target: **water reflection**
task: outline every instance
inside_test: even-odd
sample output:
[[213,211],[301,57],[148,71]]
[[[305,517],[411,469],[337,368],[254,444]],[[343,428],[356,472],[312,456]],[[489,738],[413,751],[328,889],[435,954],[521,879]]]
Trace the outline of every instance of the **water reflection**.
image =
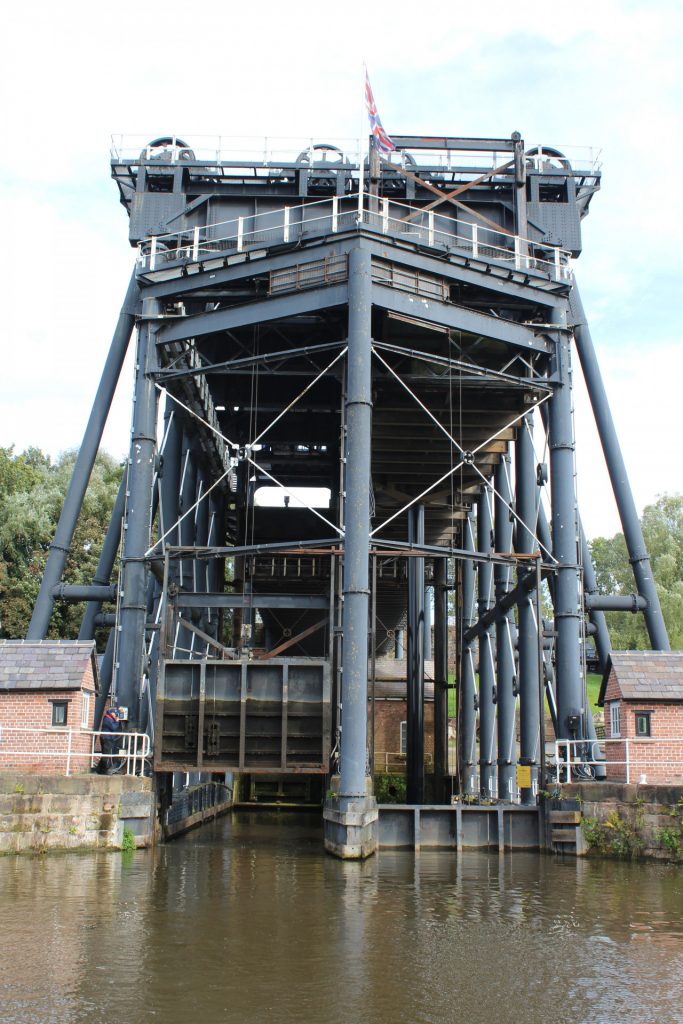
[[40,859],[6,858],[0,861],[0,905],[5,953],[0,961],[0,1021],[16,1024],[163,1020],[167,1024],[186,1024],[190,1020],[239,1022],[413,1024],[565,1021],[610,1024],[616,1022],[683,1021],[683,886],[679,869],[663,866],[563,860],[526,854],[384,852],[364,864],[344,864],[323,855],[319,820],[290,815],[259,815],[224,819],[166,847],[124,858],[116,854],[66,855]]

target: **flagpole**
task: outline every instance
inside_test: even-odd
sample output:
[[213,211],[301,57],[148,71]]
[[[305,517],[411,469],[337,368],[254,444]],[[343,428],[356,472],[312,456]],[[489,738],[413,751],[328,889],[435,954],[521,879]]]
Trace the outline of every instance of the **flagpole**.
[[366,105],[366,93],[365,95],[367,71],[365,63],[363,62],[362,69],[363,73],[362,90],[361,125],[359,140],[359,171],[358,220],[361,224],[363,215],[364,170],[364,162],[365,154],[363,140],[366,133],[366,120],[367,116]]

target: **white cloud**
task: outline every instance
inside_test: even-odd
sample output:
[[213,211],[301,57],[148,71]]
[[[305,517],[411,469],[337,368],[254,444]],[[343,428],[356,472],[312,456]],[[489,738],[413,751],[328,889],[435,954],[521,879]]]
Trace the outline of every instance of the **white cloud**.
[[[269,1],[254,7],[208,2],[198,15],[178,0],[118,10],[80,0],[16,5],[4,22],[0,74],[4,99],[1,213],[4,233],[1,255],[6,298],[4,371],[0,384],[0,444],[37,444],[53,452],[79,443],[132,263],[125,216],[108,175],[109,133],[122,131],[150,138],[160,134],[310,136],[329,141],[356,136],[360,126],[361,62],[367,60],[383,120],[389,131],[506,135],[518,128],[529,142],[603,146],[604,185],[585,224],[585,250],[577,266],[639,506],[663,490],[681,489],[670,448],[680,357],[677,298],[660,285],[677,261],[677,227],[682,215],[678,178],[683,156],[681,51],[683,11],[677,2],[576,1],[569,12],[538,0],[515,5],[496,0],[485,7],[428,8],[426,17],[411,4],[372,5],[356,0],[326,11],[306,0],[293,7]],[[577,397],[581,500],[600,510],[597,530],[617,528],[602,516],[604,486],[594,477],[586,405]],[[127,446],[129,370],[105,440],[117,455]],[[583,511],[590,533],[592,513]]]

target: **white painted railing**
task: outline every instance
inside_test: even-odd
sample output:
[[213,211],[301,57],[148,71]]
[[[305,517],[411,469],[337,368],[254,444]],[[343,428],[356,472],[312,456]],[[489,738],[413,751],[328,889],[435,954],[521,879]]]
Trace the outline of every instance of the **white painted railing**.
[[658,782],[683,778],[683,737],[664,738],[648,737],[615,737],[599,740],[555,740],[555,780],[559,784],[563,776],[567,782],[571,780],[572,774],[585,768],[594,769],[598,766],[607,771],[609,779],[623,774],[625,783],[635,782],[646,783],[650,775]]
[[[70,774],[79,760],[87,762],[88,767],[93,768],[100,759],[111,762],[113,767],[127,775],[141,775],[145,760],[150,756],[151,749],[149,736],[143,733],[133,732],[115,733],[67,727],[26,727],[2,724],[0,728],[0,764],[6,767],[6,758],[11,757],[23,758],[29,761],[38,762],[60,758],[65,776]],[[116,740],[118,747],[114,754],[105,754],[95,749],[102,737]]]
[[497,229],[451,217],[446,214],[364,194],[361,209],[356,194],[342,197],[335,196],[293,206],[285,206],[248,217],[242,216],[191,229],[152,236],[140,242],[138,248],[138,264],[141,269],[153,272],[178,261],[194,263],[218,256],[222,257],[247,251],[353,229],[361,225],[410,243],[463,252],[475,260],[497,260],[521,271],[542,273],[558,281],[571,280],[571,252]]

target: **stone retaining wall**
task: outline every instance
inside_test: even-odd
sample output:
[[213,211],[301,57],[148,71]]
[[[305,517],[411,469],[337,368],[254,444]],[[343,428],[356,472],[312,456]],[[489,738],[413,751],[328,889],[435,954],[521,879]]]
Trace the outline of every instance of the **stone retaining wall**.
[[[581,810],[584,820],[595,821],[606,827],[604,831],[608,839],[613,835],[618,839],[622,822],[625,842],[631,834],[634,842],[636,856],[666,860],[680,860],[683,856],[683,785],[630,784],[605,782],[565,784],[562,788],[562,807],[573,806]],[[678,852],[671,844],[667,846],[661,839],[661,830],[666,830],[672,841],[678,832],[680,836]],[[597,851],[609,856],[615,852],[608,850]],[[588,835],[584,823],[583,832],[585,841]],[[616,823],[616,828],[609,826],[610,815],[612,823]],[[591,852],[590,846],[584,842],[587,852]]]
[[50,851],[55,850],[86,850],[121,847],[124,827],[131,830],[139,847],[151,846],[157,839],[156,802],[152,779],[127,776],[84,775],[64,777],[16,772],[0,772],[0,854]]

